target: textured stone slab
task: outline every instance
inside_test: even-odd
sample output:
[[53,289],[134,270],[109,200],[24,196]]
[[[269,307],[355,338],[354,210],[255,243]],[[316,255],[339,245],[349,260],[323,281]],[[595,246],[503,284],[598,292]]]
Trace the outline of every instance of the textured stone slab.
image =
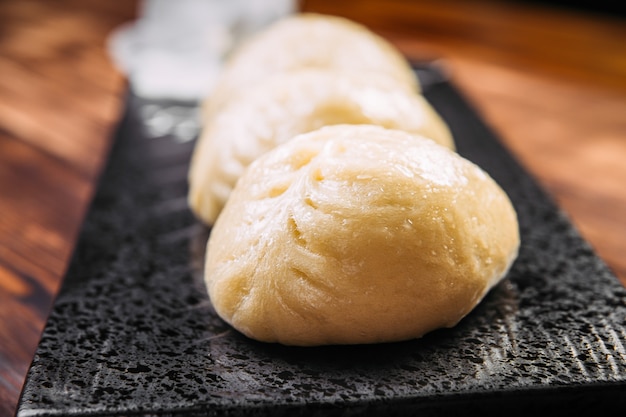
[[426,84],[425,95],[448,122],[456,139],[459,152],[487,170],[508,192],[519,214],[522,240],[520,255],[507,278],[457,327],[435,332],[420,340],[383,345],[310,348],[291,348],[254,342],[233,331],[213,313],[201,280],[203,251],[209,231],[194,220],[186,205],[186,170],[193,143],[171,136],[151,137],[137,116],[153,108],[130,96],[128,110],[120,125],[116,145],[85,223],[70,268],[44,332],[23,391],[17,416],[158,414],[182,416],[217,415],[407,415],[473,414],[524,415],[533,412],[561,414],[590,410],[607,411],[626,405],[626,291],[529,174],[517,163],[454,87],[429,67],[417,71]]

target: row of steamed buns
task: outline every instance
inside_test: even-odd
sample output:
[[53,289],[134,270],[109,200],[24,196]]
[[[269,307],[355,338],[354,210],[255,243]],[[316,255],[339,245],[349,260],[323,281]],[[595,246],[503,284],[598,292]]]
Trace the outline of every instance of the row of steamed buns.
[[505,275],[518,253],[519,237],[516,213],[505,192],[480,168],[457,154],[452,134],[444,121],[423,97],[419,83],[407,61],[393,46],[361,25],[339,17],[311,14],[299,14],[280,20],[242,44],[229,59],[216,88],[203,107],[204,128],[193,153],[189,174],[189,204],[196,217],[212,227],[206,253],[205,280],[215,312],[239,331],[256,340],[300,346],[389,342],[417,338],[436,328],[455,326]]

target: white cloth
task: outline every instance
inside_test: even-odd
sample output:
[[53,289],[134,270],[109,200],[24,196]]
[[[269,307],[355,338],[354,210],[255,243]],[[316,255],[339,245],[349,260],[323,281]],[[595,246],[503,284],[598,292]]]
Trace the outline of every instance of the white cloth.
[[226,53],[241,40],[275,20],[295,11],[297,1],[291,0],[144,0],[140,5],[139,16],[137,20],[116,29],[109,37],[108,47],[114,63],[127,77],[134,93],[141,97],[155,99],[200,100],[210,94],[219,73]]

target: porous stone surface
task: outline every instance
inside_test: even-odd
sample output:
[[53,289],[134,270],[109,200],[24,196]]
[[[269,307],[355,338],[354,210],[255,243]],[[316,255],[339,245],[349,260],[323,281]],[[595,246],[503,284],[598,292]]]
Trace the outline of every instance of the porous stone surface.
[[532,412],[561,414],[587,410],[608,411],[626,405],[626,291],[561,212],[499,142],[455,88],[428,68],[419,73],[427,82],[424,93],[449,124],[461,154],[481,166],[507,191],[518,212],[522,242],[519,256],[506,279],[494,288],[476,309],[454,328],[434,332],[421,339],[402,343],[356,346],[297,348],[255,342],[237,333],[214,314],[201,280],[204,246],[210,231],[197,223],[186,206],[186,170],[193,143],[180,143],[169,137],[146,139],[136,118],[136,102],[130,97],[128,111],[119,128],[114,149],[83,228],[70,268],[47,324],[27,378],[18,410],[19,417],[63,415],[155,415],[190,416],[213,415],[405,415],[411,412],[426,415],[472,414],[527,415]]

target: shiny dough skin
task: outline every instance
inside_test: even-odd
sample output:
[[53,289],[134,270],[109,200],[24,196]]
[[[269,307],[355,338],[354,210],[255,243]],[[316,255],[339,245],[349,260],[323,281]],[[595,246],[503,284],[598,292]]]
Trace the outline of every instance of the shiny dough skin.
[[453,326],[474,308],[491,288],[502,279],[518,254],[519,236],[516,213],[504,191],[479,167],[446,148],[424,138],[375,126],[335,125],[301,135],[265,154],[252,164],[238,183],[211,233],[208,243],[205,276],[208,291],[215,310],[222,318],[245,335],[261,341],[303,346],[389,342],[418,338],[437,328]]
[[443,120],[422,95],[406,91],[394,80],[387,77],[370,74],[352,74],[316,69],[307,69],[286,73],[269,79],[248,90],[247,94],[233,99],[206,125],[194,150],[189,173],[189,204],[196,216],[205,223],[213,224],[237,180],[247,166],[260,155],[299,134],[314,130],[326,125],[341,124],[373,124],[424,135],[450,148],[454,148],[453,138],[447,126]]
[[227,61],[213,91],[204,104],[204,113],[210,115],[233,96],[268,77],[284,72],[304,68],[321,68],[338,70],[354,73],[376,73],[383,74],[395,79],[406,88],[416,92],[420,90],[418,82],[409,64],[401,53],[385,39],[377,35],[364,26],[341,17],[310,13],[300,13],[282,19],[252,36],[237,47]]

